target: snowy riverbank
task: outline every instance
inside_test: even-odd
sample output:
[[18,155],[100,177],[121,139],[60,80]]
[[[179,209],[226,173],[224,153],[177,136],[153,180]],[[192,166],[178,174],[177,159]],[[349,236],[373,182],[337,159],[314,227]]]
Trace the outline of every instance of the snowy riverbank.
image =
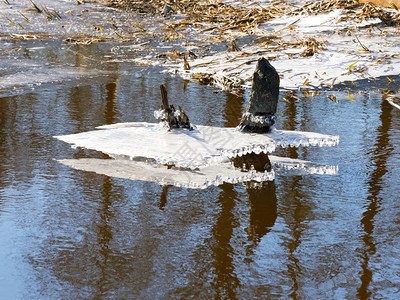
[[[276,2],[272,4],[268,1],[255,2],[225,1],[225,3],[249,9],[248,20],[237,21],[233,26],[221,23],[211,25],[199,24],[198,35],[209,34],[203,38],[210,50],[208,54],[203,45],[199,46],[190,42],[189,34],[193,35],[195,24],[190,26],[184,25],[183,21],[170,19],[169,27],[174,29],[178,39],[182,40],[183,51],[166,54],[167,59],[161,63],[172,72],[181,74],[185,78],[197,80],[203,83],[212,83],[224,89],[241,88],[249,88],[251,84],[251,76],[258,58],[263,56],[269,59],[281,76],[281,88],[286,89],[305,89],[309,90],[331,88],[336,84],[363,79],[375,80],[380,77],[385,77],[388,87],[392,82],[391,76],[399,75],[400,67],[400,33],[398,25],[400,13],[394,8],[380,8],[370,4],[358,4],[353,1],[318,1],[307,6],[298,1],[294,3]],[[260,14],[268,14],[276,6],[277,15],[264,22],[259,22]],[[136,59],[143,63],[149,63],[150,56]],[[219,49],[206,40],[222,45]]]
[[250,87],[252,73],[259,57],[266,56],[281,75],[281,89],[302,90],[331,89],[337,84],[365,79],[371,81],[371,87],[378,77],[379,84],[386,87],[398,86],[400,63],[400,12],[395,6],[387,8],[378,7],[371,4],[362,4],[355,0],[325,0],[312,2],[300,1],[199,1],[195,3],[185,0],[175,1],[167,6],[164,1],[153,0],[142,6],[133,1],[111,1],[131,4],[131,9],[112,8],[100,1],[88,3],[84,1],[75,3],[43,0],[37,2],[38,12],[31,3],[15,3],[11,1],[1,4],[3,18],[0,24],[1,40],[30,39],[42,40],[62,38],[66,45],[102,43],[109,43],[111,50],[105,62],[135,61],[140,64],[163,66],[167,72],[176,73],[187,79],[218,86],[224,89],[245,89]]

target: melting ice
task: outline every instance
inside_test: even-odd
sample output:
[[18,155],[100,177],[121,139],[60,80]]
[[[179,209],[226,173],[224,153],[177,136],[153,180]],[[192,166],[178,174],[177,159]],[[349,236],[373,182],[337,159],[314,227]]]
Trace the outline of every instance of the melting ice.
[[[338,142],[340,137],[309,132],[302,132],[275,130],[267,134],[253,134],[243,133],[234,128],[224,128],[198,125],[194,126],[194,130],[182,129],[169,130],[160,124],[141,122],[134,122],[101,126],[93,131],[55,137],[74,146],[100,151],[111,156],[114,160],[84,159],[58,160],[62,163],[79,170],[91,171],[108,176],[150,181],[165,184],[195,188],[203,188],[213,185],[218,185],[223,182],[264,181],[273,180],[276,172],[287,175],[322,174],[337,174],[337,167],[322,165],[300,160],[270,156],[273,168],[272,172],[242,172],[234,167],[228,159],[250,153],[272,153],[277,145],[284,147],[291,146],[335,146]],[[169,169],[165,165],[174,166]]]
[[99,151],[114,156],[121,156],[128,157],[133,160],[140,158],[145,158],[153,161],[158,164],[165,164],[192,169],[192,170],[221,162],[226,159],[250,153],[272,153],[277,145],[285,147],[290,146],[335,146],[340,137],[315,133],[277,130],[267,134],[253,134],[243,133],[234,128],[225,128],[197,125],[194,130],[180,129],[169,130],[159,124],[142,122],[133,123],[121,123],[112,125],[100,126],[97,130],[70,135],[56,136],[56,138],[75,146]]

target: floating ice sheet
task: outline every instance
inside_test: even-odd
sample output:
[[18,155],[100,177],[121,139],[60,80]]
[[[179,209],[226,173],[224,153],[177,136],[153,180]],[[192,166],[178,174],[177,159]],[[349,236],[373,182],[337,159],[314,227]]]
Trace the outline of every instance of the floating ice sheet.
[[243,172],[233,167],[229,161],[223,161],[217,165],[207,166],[194,171],[187,169],[173,168],[169,169],[165,166],[150,164],[144,162],[121,159],[94,159],[90,158],[80,159],[68,159],[58,160],[58,162],[78,170],[93,172],[113,177],[137,180],[148,181],[163,185],[172,185],[191,188],[206,188],[212,185],[218,186],[224,182],[233,183],[252,181],[261,182],[274,180],[275,173],[285,175],[301,175],[312,174],[337,175],[337,167],[314,163],[302,160],[293,159],[274,156],[269,156],[273,167],[273,172]]
[[277,146],[286,147],[292,146],[296,147],[303,146],[316,146],[320,147],[327,146],[336,146],[339,142],[339,136],[335,136],[322,134],[318,133],[301,131],[297,131],[277,130],[275,129],[267,135],[272,138],[275,142]]
[[170,131],[159,124],[140,122],[122,123],[98,127],[99,130],[55,137],[74,146],[100,151],[115,157],[121,156],[136,160],[140,158],[149,159],[159,164],[164,164],[193,169],[219,163],[228,158],[239,156],[249,153],[268,153],[274,151],[276,145],[285,146],[333,146],[338,143],[339,137],[315,133],[275,130],[268,134],[253,134],[243,133],[233,128],[225,128],[197,125],[194,130],[182,129],[175,129]]

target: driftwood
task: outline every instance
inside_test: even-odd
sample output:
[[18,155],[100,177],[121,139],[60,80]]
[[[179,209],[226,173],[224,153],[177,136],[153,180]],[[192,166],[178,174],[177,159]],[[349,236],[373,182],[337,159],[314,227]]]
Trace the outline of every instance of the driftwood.
[[191,130],[193,129],[190,123],[189,119],[187,115],[179,105],[177,111],[174,106],[169,104],[167,92],[163,84],[160,87],[161,92],[162,104],[160,110],[156,112],[158,116],[162,122],[165,122],[170,129],[175,128],[187,128]]
[[275,122],[275,115],[277,108],[279,93],[279,88],[280,78],[274,67],[264,58],[260,58],[257,64],[256,69],[253,75],[252,89],[251,91],[249,103],[238,127],[242,132],[257,133],[266,133],[270,132],[272,126]]

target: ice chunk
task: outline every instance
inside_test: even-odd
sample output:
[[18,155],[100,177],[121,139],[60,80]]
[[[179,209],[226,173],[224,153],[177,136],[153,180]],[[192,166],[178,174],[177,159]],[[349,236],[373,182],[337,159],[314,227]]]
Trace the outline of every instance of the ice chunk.
[[296,147],[303,146],[316,146],[320,147],[325,146],[334,146],[338,145],[339,141],[339,136],[334,136],[317,133],[311,132],[300,131],[296,131],[278,130],[274,129],[271,133],[268,134],[276,143],[277,146],[285,147],[292,146]]
[[133,159],[141,157],[153,159],[159,164],[166,164],[193,169],[219,162],[226,158],[253,152],[272,152],[275,148],[275,143],[271,138],[265,135],[245,134],[239,132],[234,128],[223,128],[207,126],[196,126],[195,130],[181,129],[174,129],[170,131],[158,124],[150,123],[123,123],[110,126],[102,126],[100,130],[55,137],[75,146],[96,150],[115,156],[121,155]]
[[276,145],[284,146],[335,146],[338,142],[339,137],[314,133],[275,130],[267,134],[255,134],[243,133],[234,128],[225,128],[197,125],[193,130],[181,129],[168,130],[160,124],[139,122],[116,124],[98,127],[99,130],[55,137],[74,146],[100,151],[115,157],[121,156],[136,160],[141,157],[153,160],[156,164],[164,164],[193,169],[219,163],[226,159],[250,153],[269,153],[275,150]]

